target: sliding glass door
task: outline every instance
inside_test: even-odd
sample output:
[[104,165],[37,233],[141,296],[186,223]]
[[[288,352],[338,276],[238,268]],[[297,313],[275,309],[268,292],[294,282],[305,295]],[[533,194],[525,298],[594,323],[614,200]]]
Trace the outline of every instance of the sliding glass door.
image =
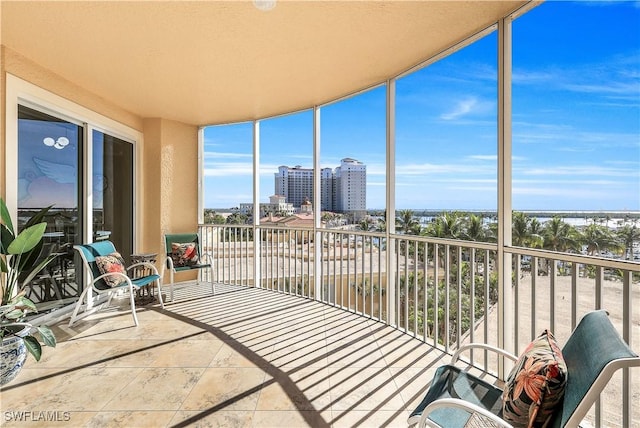
[[[92,128],[90,124],[75,122],[38,109],[19,104],[18,109],[18,175],[16,184],[18,192],[18,230],[22,229],[27,220],[36,212],[45,207],[51,207],[46,217],[47,227],[42,257],[50,253],[57,254],[56,260],[38,275],[26,288],[27,296],[35,302],[41,312],[75,302],[82,291],[83,282],[80,277],[76,278],[73,245],[91,240],[110,239],[127,260],[133,251],[133,144]],[[88,165],[82,160],[87,157],[87,153],[91,153],[92,164]]]
[[127,263],[129,263],[133,248],[133,144],[102,132],[96,130],[92,132],[93,147],[92,188],[93,214],[93,241],[107,239],[112,241]]
[[26,288],[27,296],[39,306],[40,312],[74,302],[81,292],[75,277],[73,244],[80,242],[82,231],[81,183],[84,129],[82,125],[59,118],[25,106],[20,105],[18,109],[18,220],[17,229],[21,230],[29,218],[42,208],[51,207],[45,219],[48,225],[44,237],[44,245],[41,258],[51,253],[58,255],[56,260],[41,272]]

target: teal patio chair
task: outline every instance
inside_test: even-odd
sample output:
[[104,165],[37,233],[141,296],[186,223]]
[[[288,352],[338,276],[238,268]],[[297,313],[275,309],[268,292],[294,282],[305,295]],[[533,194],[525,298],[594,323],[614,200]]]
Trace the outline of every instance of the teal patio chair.
[[[138,325],[135,302],[135,292],[145,286],[150,286],[155,282],[157,290],[157,294],[161,307],[164,308],[161,291],[161,278],[154,264],[146,262],[132,264],[125,268],[123,261],[121,269],[117,263],[107,265],[107,262],[115,261],[113,255],[116,251],[115,247],[111,241],[105,240],[82,245],[75,245],[74,249],[79,253],[88,276],[88,280],[72,314],[69,324],[71,326],[80,319],[101,309],[109,306],[113,297],[118,292],[129,291],[131,310],[135,325]],[[140,277],[132,277],[129,272],[137,268],[146,268],[150,274]],[[94,307],[91,306],[105,294],[109,295],[106,302]],[[95,293],[94,297],[89,297],[89,289]],[[105,266],[111,266],[105,270]]]
[[[615,372],[621,368],[640,367],[640,358],[622,339],[611,322],[606,311],[598,310],[586,314],[571,334],[561,352],[566,364],[567,372],[563,401],[554,409],[548,427],[578,427]],[[464,427],[475,422],[484,426],[513,427],[502,418],[502,389],[455,366],[461,353],[473,348],[479,348],[495,352],[515,361],[515,355],[486,344],[469,344],[461,347],[452,357],[451,363],[438,368],[425,397],[409,417],[408,422],[409,427],[416,424],[420,427]]]
[[211,255],[201,251],[199,236],[197,233],[184,233],[182,234],[165,234],[164,238],[165,244],[166,261],[163,263],[161,276],[164,278],[165,270],[169,269],[170,277],[170,299],[174,302],[173,284],[174,286],[174,274],[178,272],[183,272],[193,270],[198,270],[197,285],[201,280],[201,274],[202,270],[208,270],[211,284],[212,294],[215,294],[215,286],[213,280],[213,273]]

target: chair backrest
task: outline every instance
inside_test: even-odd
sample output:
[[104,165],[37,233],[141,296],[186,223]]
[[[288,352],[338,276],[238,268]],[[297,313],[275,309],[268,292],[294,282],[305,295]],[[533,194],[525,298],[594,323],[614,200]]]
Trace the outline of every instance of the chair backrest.
[[555,427],[578,426],[612,376],[614,372],[621,368],[636,366],[640,366],[640,358],[622,339],[610,320],[605,310],[599,310],[588,313],[584,316],[569,338],[562,350],[568,371],[567,382],[561,411],[557,412],[551,425]]
[[[88,244],[74,245],[74,249],[76,249],[80,255],[83,261],[88,268],[91,276],[92,284],[95,278],[101,275],[96,262],[96,257],[108,255],[116,251],[114,244],[110,241],[106,240]],[[95,286],[100,289],[110,288],[107,284],[100,280]]]
[[198,258],[200,258],[201,254],[200,252],[199,237],[197,233],[184,233],[182,234],[165,234],[165,246],[166,254],[169,258],[172,253],[172,243],[195,243]]

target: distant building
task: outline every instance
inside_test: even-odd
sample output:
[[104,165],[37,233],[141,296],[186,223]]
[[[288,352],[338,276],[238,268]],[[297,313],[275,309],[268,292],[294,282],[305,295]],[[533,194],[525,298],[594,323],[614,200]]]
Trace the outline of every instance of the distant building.
[[[263,216],[270,214],[274,214],[286,216],[293,215],[296,211],[293,204],[286,202],[285,196],[279,195],[271,195],[269,203],[260,203],[260,215]],[[249,215],[253,215],[253,203],[240,203],[239,210],[241,214]]]
[[366,165],[354,159],[349,158],[341,159],[341,165],[335,169],[334,173],[335,191],[334,202],[335,200],[335,211],[343,213],[352,214],[358,219],[366,217]]
[[292,168],[285,166],[280,166],[275,176],[275,194],[281,195],[285,196],[287,202],[291,203],[294,207],[299,208],[305,200],[313,201],[313,169],[307,168],[303,168],[298,165]]
[[313,214],[313,206],[311,202],[307,199],[305,199],[300,208],[300,214]]
[[300,228],[307,228],[312,229],[314,224],[314,220],[312,214],[295,214],[288,216],[276,216],[271,214],[260,219],[260,225],[265,226],[280,226]]
[[[362,218],[366,215],[366,165],[352,158],[343,158],[339,167],[334,170],[327,168],[321,169],[321,205],[320,210],[351,214],[357,219]],[[284,196],[287,202],[292,204],[296,209],[301,209],[306,200],[313,204],[313,168],[303,168],[299,165],[294,167],[280,166],[274,177],[275,193]]]

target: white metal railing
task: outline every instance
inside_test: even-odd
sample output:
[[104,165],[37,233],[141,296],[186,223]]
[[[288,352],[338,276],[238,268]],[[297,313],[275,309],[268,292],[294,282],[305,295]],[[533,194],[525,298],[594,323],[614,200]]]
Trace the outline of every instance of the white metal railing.
[[[200,225],[200,232],[204,251],[211,252],[214,262],[214,282],[252,286],[317,300],[390,325],[445,352],[452,352],[462,343],[481,342],[497,346],[499,328],[497,244],[356,231],[251,226],[241,225]],[[552,331],[560,343],[564,343],[581,317],[590,310],[605,308],[625,340],[636,350],[640,347],[640,263],[508,246],[505,251],[512,263],[511,278],[503,278],[506,284],[511,284],[513,292],[511,336],[516,354],[547,327]],[[636,403],[640,388],[640,374],[626,370],[614,378],[588,418],[597,426],[640,426],[640,406]],[[498,360],[483,351],[470,355],[470,363],[487,372],[498,373]]]

